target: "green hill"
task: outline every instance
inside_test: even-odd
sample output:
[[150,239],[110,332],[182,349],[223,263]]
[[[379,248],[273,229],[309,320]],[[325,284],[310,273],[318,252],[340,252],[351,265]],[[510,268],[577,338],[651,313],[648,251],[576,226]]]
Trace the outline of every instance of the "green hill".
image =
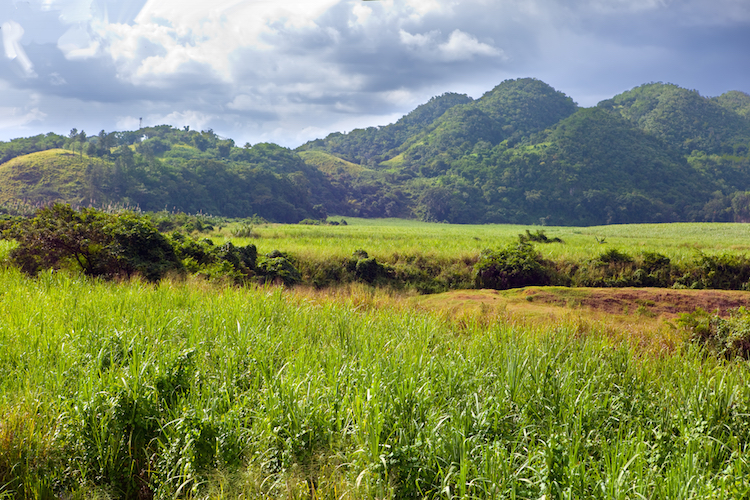
[[35,204],[59,201],[79,205],[93,203],[106,203],[109,199],[103,192],[99,177],[100,173],[112,165],[99,158],[93,158],[61,149],[52,149],[45,151],[22,155],[0,165],[0,204],[19,199]]
[[750,117],[750,96],[746,93],[738,91],[729,91],[717,97],[712,98],[712,100],[721,106],[735,112],[744,117]]
[[[325,216],[327,206],[338,209],[337,200],[345,197],[331,183],[323,172],[306,163],[294,152],[273,144],[259,144],[249,148],[236,148],[231,140],[221,140],[211,132],[198,133],[162,126],[142,130],[138,133],[116,133],[110,138],[114,145],[104,148],[100,136],[82,141],[72,136],[65,144],[66,149],[55,149],[18,156],[0,165],[0,204],[19,199],[39,205],[59,201],[77,205],[102,205],[113,202],[150,211],[169,210],[239,217],[258,215],[272,221],[296,222],[305,218]],[[88,154],[79,153],[84,148]]]
[[545,129],[554,125],[558,122],[574,113],[577,107],[571,98],[556,90],[540,80],[529,78],[514,80],[507,80],[482,96],[474,105],[498,123],[504,132],[504,138],[517,139]]
[[305,144],[295,151],[268,143],[240,146],[211,132],[160,126],[88,137],[74,130],[66,137],[50,134],[0,143],[0,202],[21,199],[37,202],[60,200],[73,203],[118,202],[150,210],[168,209],[237,217],[258,215],[273,221],[291,222],[333,214],[364,217],[407,217],[458,223],[532,223],[570,225],[681,221],[750,221],[750,96],[736,90],[711,99],[671,84],[653,83],[640,86],[588,108],[579,108],[572,99],[538,79],[506,80],[477,99],[450,93],[435,97],[390,125],[337,133]]
[[[609,99],[590,109],[581,109],[568,97],[537,79],[507,80],[474,101],[456,104],[394,149],[372,149],[370,165],[394,188],[407,195],[412,216],[430,220],[457,222],[496,222],[577,224],[593,224],[687,220],[743,220],[742,211],[750,213],[743,193],[750,188],[750,123],[745,114],[750,105],[750,96],[736,91],[711,99],[674,85],[647,84]],[[341,133],[336,139],[343,145],[350,137]],[[307,144],[308,149],[327,146],[324,142]],[[364,141],[368,131],[357,132],[358,141]],[[357,178],[348,181],[357,186]]]
[[598,106],[616,111],[632,121],[645,131],[688,153],[697,150],[713,153],[733,153],[736,147],[747,147],[747,142],[750,137],[750,120],[737,113],[746,105],[741,98],[733,101],[731,96],[714,100],[703,97],[696,91],[687,90],[671,84],[652,83],[638,87],[608,100],[601,102]]
[[473,100],[466,95],[451,93],[447,93],[431,99],[394,123],[381,127],[372,127],[365,129],[356,129],[347,134],[337,133],[330,134],[326,138],[312,141],[302,146],[297,150],[323,149],[348,161],[363,164],[374,164],[385,159],[381,157],[388,152],[397,148],[429,126],[449,109],[457,105],[469,103]]

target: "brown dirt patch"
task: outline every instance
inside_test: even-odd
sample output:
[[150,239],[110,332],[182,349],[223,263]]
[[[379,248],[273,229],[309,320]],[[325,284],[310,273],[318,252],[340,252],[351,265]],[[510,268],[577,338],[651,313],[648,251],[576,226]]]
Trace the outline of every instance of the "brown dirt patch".
[[750,306],[750,293],[739,291],[709,290],[686,290],[630,288],[616,289],[584,289],[577,296],[553,291],[547,291],[543,288],[531,288],[526,290],[526,296],[528,300],[568,307],[580,307],[615,315],[628,314],[647,314],[671,319],[682,313],[694,311],[699,308],[725,316],[733,309],[743,306]]

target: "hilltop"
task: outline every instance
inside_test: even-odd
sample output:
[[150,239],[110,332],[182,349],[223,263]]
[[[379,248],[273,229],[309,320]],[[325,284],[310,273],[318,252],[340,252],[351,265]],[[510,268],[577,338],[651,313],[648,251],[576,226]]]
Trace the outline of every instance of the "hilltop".
[[211,131],[200,132],[163,126],[86,137],[73,130],[68,137],[49,135],[0,143],[1,200],[26,199],[41,202],[59,200],[75,203],[90,200],[136,205],[146,210],[168,209],[240,217],[256,214],[273,221],[294,222],[306,218],[323,218],[328,214],[367,217],[402,217],[459,223],[531,223],[573,225],[642,222],[750,220],[750,96],[737,90],[710,98],[672,84],[648,83],[603,101],[593,108],[581,108],[569,97],[539,80],[528,78],[503,82],[477,99],[451,92],[433,98],[392,124],[332,134],[290,150],[270,143],[237,147],[231,139],[220,138]]

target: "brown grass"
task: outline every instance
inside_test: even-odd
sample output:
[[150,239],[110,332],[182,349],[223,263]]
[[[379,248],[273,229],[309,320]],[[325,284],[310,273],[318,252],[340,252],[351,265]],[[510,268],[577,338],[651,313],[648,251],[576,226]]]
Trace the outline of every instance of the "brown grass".
[[603,335],[617,342],[626,342],[637,350],[656,354],[675,351],[684,344],[685,334],[677,328],[674,320],[682,313],[691,312],[699,307],[726,316],[731,309],[750,305],[750,293],[738,291],[702,290],[681,290],[646,288],[599,289],[589,288],[533,287],[501,291],[491,290],[461,290],[432,295],[406,295],[355,284],[319,290],[299,287],[290,292],[298,300],[320,304],[333,301],[362,310],[390,308],[406,313],[436,314],[442,319],[453,324],[457,331],[472,330],[498,324],[512,325],[535,331],[563,328],[577,335]]

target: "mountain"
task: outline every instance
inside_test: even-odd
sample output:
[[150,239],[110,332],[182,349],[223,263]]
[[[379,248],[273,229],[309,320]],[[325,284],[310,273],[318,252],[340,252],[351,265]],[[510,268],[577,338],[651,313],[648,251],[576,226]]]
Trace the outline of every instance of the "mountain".
[[737,95],[724,95],[714,100],[704,98],[696,91],[687,90],[671,84],[654,83],[638,87],[617,96],[612,99],[600,102],[598,106],[618,112],[635,123],[645,131],[688,153],[698,150],[708,153],[734,153],[736,147],[747,148],[747,141],[750,136],[750,120],[739,113],[748,103]]
[[[736,91],[711,99],[674,85],[658,83],[643,85],[586,109],[577,107],[571,99],[540,80],[528,78],[503,82],[477,100],[456,104],[395,148],[372,149],[366,177],[369,185],[378,184],[374,172],[405,196],[413,216],[429,220],[465,223],[508,222],[516,223],[589,224],[691,220],[735,220],[746,208],[740,195],[750,188],[750,122],[746,113],[750,106],[750,96]],[[358,176],[348,175],[349,185],[357,186]],[[308,152],[326,144],[306,144]],[[345,144],[349,136],[341,133],[336,140]],[[363,140],[367,133],[359,132],[358,139]]]
[[454,106],[471,102],[471,98],[463,94],[447,93],[431,99],[394,123],[381,127],[370,127],[366,129],[356,129],[347,134],[337,133],[332,133],[325,138],[310,142],[302,146],[298,150],[322,149],[350,162],[365,164],[378,162],[384,151],[389,151],[399,147],[405,142],[431,124],[448,110]]
[[435,97],[392,124],[332,134],[292,150],[265,143],[241,147],[211,132],[160,126],[88,137],[74,129],[68,137],[50,134],[0,143],[0,202],[22,199],[42,203],[59,200],[75,203],[123,203],[149,210],[165,209],[238,217],[256,214],[273,221],[291,222],[333,214],[368,217],[407,217],[459,223],[505,223],[579,225],[642,222],[698,221],[750,221],[750,96],[737,90],[710,98],[672,84],[649,83],[622,93],[589,108],[580,108],[569,97],[536,78],[506,80],[477,99],[452,92]]

